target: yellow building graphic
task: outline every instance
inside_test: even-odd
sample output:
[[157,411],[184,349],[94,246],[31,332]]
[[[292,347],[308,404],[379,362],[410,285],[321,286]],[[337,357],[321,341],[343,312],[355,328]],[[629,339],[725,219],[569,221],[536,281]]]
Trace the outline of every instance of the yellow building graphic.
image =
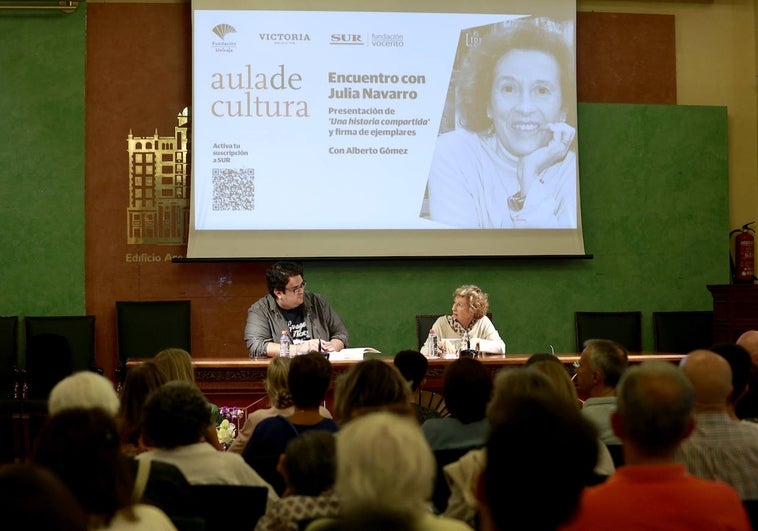
[[129,200],[127,208],[127,244],[186,244],[189,224],[190,190],[190,142],[188,136],[190,128],[188,107],[177,115],[177,125],[172,136],[159,136],[157,129],[152,137],[135,137],[130,130],[127,140],[129,163]]

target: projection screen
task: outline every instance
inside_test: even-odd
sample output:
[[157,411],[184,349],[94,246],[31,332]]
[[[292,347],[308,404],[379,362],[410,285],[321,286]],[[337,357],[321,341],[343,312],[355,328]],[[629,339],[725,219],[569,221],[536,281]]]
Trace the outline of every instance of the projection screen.
[[579,192],[575,65],[575,1],[483,1],[331,2],[192,0],[193,65],[191,215],[187,258],[238,258],[524,256],[584,255]]

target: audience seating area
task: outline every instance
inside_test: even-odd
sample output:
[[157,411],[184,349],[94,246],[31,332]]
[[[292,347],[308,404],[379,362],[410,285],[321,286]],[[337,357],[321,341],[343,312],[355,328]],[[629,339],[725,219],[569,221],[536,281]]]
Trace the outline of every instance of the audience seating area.
[[28,316],[22,319],[16,316],[4,316],[0,318],[0,397],[0,424],[11,429],[2,432],[11,434],[10,440],[4,438],[0,443],[0,462],[23,461],[29,457],[36,434],[47,415],[47,396],[57,382],[76,371],[91,370],[102,374],[103,370],[95,365],[95,316],[67,316]]

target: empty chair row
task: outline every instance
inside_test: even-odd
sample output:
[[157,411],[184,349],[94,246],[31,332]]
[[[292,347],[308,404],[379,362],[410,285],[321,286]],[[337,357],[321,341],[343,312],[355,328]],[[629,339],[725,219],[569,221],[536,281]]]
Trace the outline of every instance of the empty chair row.
[[[4,433],[9,422],[13,438],[3,438],[0,442],[0,462],[17,460],[27,453],[34,433],[46,414],[46,402],[50,391],[60,380],[76,371],[91,370],[102,373],[102,368],[95,366],[95,317],[91,315],[67,315],[63,316],[0,316],[0,415]],[[174,301],[117,301],[116,307],[118,346],[119,353],[117,371],[120,378],[124,373],[121,369],[130,358],[149,358],[166,347],[176,347],[190,351],[190,300]],[[20,338],[25,341],[20,349]]]
[[[686,353],[699,348],[709,348],[713,343],[713,311],[661,311],[652,313],[653,327],[653,342],[655,352],[676,353]],[[602,312],[586,312],[580,311],[575,313],[576,350],[582,352],[584,341],[595,338],[610,339],[622,344],[629,352],[642,352],[642,312],[636,311]]]

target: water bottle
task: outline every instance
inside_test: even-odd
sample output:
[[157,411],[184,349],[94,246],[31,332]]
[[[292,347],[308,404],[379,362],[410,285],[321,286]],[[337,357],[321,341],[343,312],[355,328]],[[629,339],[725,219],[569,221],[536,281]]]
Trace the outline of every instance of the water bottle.
[[430,357],[438,357],[439,353],[438,348],[438,341],[436,333],[434,329],[430,329],[429,334],[427,340],[428,352]]
[[280,351],[279,356],[285,358],[290,357],[290,346],[291,342],[289,334],[287,330],[283,330],[279,340],[280,346]]

